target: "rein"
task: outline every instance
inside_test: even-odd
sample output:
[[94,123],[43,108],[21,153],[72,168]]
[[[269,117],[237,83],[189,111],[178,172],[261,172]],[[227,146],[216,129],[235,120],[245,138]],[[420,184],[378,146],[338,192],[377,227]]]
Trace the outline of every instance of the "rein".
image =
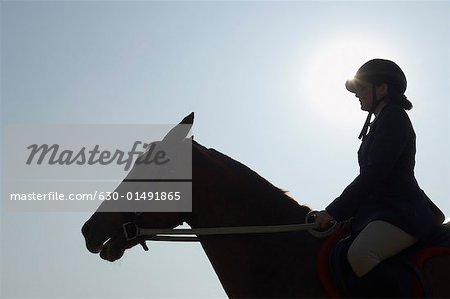
[[144,236],[146,240],[157,241],[170,241],[193,242],[201,241],[198,236],[228,235],[247,234],[280,233],[289,232],[307,231],[314,236],[320,238],[328,236],[338,229],[341,225],[341,223],[336,222],[328,229],[324,231],[316,230],[319,228],[319,224],[309,222],[310,218],[315,216],[316,211],[310,211],[305,218],[305,223],[301,224],[262,226],[247,226],[225,227],[200,228],[186,229],[158,229],[142,228],[137,225],[136,222],[127,222],[122,225],[125,236],[128,241]]

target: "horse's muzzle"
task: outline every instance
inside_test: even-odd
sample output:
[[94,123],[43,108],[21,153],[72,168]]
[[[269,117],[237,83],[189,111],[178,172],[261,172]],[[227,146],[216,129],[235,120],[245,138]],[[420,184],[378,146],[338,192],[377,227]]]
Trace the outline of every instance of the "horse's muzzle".
[[96,254],[100,252],[102,248],[103,242],[96,242],[90,237],[90,233],[89,222],[86,222],[83,226],[81,230],[83,236],[85,240],[86,248],[87,248],[89,252]]

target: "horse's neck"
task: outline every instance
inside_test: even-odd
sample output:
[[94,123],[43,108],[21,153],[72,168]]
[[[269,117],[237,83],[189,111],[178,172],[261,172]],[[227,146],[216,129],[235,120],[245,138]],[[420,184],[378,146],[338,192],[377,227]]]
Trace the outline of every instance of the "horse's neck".
[[[320,242],[306,232],[296,232],[294,233],[285,233],[206,237],[201,237],[201,243],[228,296],[235,297],[314,297],[319,296],[324,297],[316,275],[316,255]],[[214,202],[214,208],[209,209],[191,225],[197,227],[233,226],[252,225],[273,225],[302,223],[305,215],[309,209],[292,202],[287,202],[280,205],[269,206],[243,203],[236,207],[233,203]]]
[[[232,297],[324,297],[316,275],[316,255],[320,242],[306,232],[247,235],[211,236],[201,237],[201,243],[219,278],[227,294]],[[305,216],[309,209],[301,206],[267,181],[245,166],[216,151],[206,149],[197,143],[193,143],[193,212],[189,224],[193,227],[208,227],[258,225],[273,225],[303,223]]]

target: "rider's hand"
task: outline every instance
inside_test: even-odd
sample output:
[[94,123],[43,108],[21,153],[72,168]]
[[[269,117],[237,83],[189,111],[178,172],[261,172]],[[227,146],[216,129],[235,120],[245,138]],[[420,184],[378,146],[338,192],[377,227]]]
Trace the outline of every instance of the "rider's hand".
[[326,228],[335,222],[334,218],[326,211],[324,210],[322,211],[320,211],[315,214],[315,223],[319,224],[320,228]]

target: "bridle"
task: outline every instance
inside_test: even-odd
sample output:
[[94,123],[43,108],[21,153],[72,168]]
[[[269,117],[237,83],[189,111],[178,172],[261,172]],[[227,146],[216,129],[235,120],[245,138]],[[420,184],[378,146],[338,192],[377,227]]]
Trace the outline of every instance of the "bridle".
[[146,240],[153,241],[167,241],[190,242],[196,242],[200,241],[199,236],[237,235],[248,234],[282,233],[289,232],[307,231],[312,235],[318,238],[323,238],[330,235],[338,229],[343,224],[335,221],[332,226],[324,231],[318,230],[319,225],[313,221],[316,215],[317,211],[310,211],[305,217],[305,222],[300,224],[279,225],[261,226],[246,226],[224,227],[199,228],[185,229],[161,229],[143,228],[138,225],[141,214],[135,212],[134,220],[122,224],[123,232],[127,241],[133,241],[140,237],[145,237],[140,243],[144,250],[148,252],[148,248],[145,242]]

